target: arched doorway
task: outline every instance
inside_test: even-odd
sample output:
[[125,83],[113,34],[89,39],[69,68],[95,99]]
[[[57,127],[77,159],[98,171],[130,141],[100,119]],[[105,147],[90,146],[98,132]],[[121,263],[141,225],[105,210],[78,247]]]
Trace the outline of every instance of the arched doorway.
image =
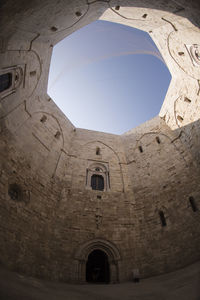
[[[90,240],[79,246],[75,253],[74,258],[76,262],[74,266],[75,270],[76,281],[79,283],[91,282],[96,283],[115,283],[120,281],[119,274],[119,261],[121,260],[121,256],[118,249],[112,242],[102,239],[94,239]],[[99,273],[95,275],[91,275],[95,273]]]
[[106,253],[104,251],[100,250],[96,249],[98,250],[94,250],[89,254],[88,259],[86,265],[86,281],[90,283],[109,283],[110,281],[110,270],[109,266],[108,257]]

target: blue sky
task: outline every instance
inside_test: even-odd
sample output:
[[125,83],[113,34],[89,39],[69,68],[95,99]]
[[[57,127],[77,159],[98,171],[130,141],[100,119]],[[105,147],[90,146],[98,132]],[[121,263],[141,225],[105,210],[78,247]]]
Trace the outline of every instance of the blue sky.
[[49,76],[48,93],[64,113],[76,127],[117,134],[121,134],[158,115],[167,91],[171,78],[170,74],[157,48],[148,34],[140,30],[119,24],[105,21],[96,21],[75,32],[56,45],[53,50]]

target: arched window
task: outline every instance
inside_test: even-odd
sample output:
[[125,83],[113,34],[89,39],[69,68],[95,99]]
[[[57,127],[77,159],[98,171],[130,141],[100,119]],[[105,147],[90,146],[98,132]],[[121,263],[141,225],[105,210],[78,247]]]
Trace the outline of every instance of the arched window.
[[99,190],[103,191],[104,189],[104,179],[102,175],[99,175],[95,174],[91,176],[91,186],[93,190]]

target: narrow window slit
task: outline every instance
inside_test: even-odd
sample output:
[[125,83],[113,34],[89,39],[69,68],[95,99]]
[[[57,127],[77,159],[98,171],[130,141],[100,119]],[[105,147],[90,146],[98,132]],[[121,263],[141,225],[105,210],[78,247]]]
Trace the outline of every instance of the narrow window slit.
[[181,122],[184,120],[183,117],[182,118],[179,114],[177,117],[177,119]]
[[161,142],[159,137],[156,137],[156,140],[159,145]]
[[163,227],[167,225],[166,222],[165,216],[163,211],[159,211],[159,215],[160,217],[161,223]]
[[189,98],[185,97],[184,100],[185,102],[190,103],[191,103],[191,100]]
[[57,138],[59,138],[61,134],[60,131],[57,131],[55,135],[55,138],[59,139]]
[[100,148],[98,146],[96,149],[96,155],[100,155]]
[[142,146],[140,146],[138,147],[140,152],[141,152],[142,154],[143,150]]
[[189,197],[189,200],[191,207],[194,213],[195,212],[198,210],[196,205],[195,200],[193,197]]

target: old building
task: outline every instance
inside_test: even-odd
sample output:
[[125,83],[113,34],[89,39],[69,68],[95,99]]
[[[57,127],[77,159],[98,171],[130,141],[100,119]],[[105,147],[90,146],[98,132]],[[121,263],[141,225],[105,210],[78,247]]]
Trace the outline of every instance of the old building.
[[[199,20],[200,6],[198,1],[164,1],[160,0],[148,1],[144,0],[132,1],[119,0],[101,1],[65,0],[17,1],[6,0],[1,4],[0,17],[1,28],[0,37],[0,233],[0,260],[6,267],[32,276],[78,283],[87,281],[120,282],[131,280],[133,270],[137,276],[144,278],[176,270],[200,260],[200,166],[200,41]],[[172,80],[160,113],[156,118],[120,136],[75,128],[49,97],[46,92],[50,60],[53,46],[59,41],[76,30],[98,18],[124,24],[147,31],[154,40],[172,75]]]

